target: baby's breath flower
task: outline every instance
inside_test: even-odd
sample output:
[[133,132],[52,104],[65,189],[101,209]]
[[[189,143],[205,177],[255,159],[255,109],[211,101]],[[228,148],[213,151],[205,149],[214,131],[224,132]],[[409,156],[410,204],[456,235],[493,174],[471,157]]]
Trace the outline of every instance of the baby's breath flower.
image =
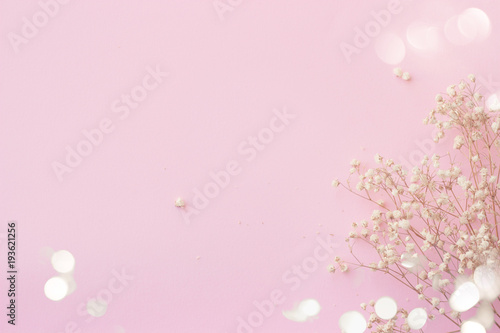
[[376,234],[372,234],[370,237],[370,241],[374,243],[378,243],[379,241],[379,236]]
[[408,230],[410,227],[410,222],[408,220],[404,219],[399,221],[399,227],[403,229]]
[[465,140],[463,136],[459,135],[457,135],[454,139],[454,144],[453,148],[455,149],[459,149],[465,144]]
[[352,159],[354,160],[351,160],[350,165],[353,167],[358,167],[360,165],[360,161],[356,159]]
[[[500,115],[499,110],[484,109],[484,98],[473,83],[477,79],[471,74],[469,79],[447,87],[446,93],[435,95],[436,104],[423,122],[435,126],[435,143],[453,132],[454,138],[451,143],[442,142],[457,150],[438,156],[429,154],[430,147],[420,148],[428,154],[411,160],[412,166],[398,164],[377,154],[373,157],[378,166],[361,170],[359,160],[351,161],[351,173],[357,174],[347,181],[349,191],[367,190],[359,195],[378,205],[372,213],[370,222],[353,223],[353,228],[347,240],[352,251],[356,242],[349,240],[359,237],[373,248],[378,258],[375,262],[354,264],[353,265],[387,273],[399,273],[391,276],[404,282],[418,295],[418,299],[430,302],[435,312],[453,321],[461,322],[459,314],[442,306],[441,301],[448,303],[452,284],[458,284],[460,279],[472,276],[480,265],[500,266],[500,241],[497,235],[498,215],[500,211],[499,193],[500,155]],[[397,317],[384,321],[371,312],[367,327],[378,333],[387,333],[396,330],[404,332],[411,331],[407,321],[408,312],[402,307]],[[339,259],[335,261],[342,272],[348,270],[347,264]],[[393,73],[401,78],[406,74],[398,67]],[[407,272],[413,274],[412,278],[407,280],[403,274]],[[431,320],[436,317],[431,313],[427,316]],[[362,302],[361,307],[366,310],[367,305]],[[353,177],[359,179],[350,183]]]
[[449,86],[448,86],[447,90],[447,94],[451,97],[455,96],[456,95],[455,86],[456,85],[451,85]]
[[437,307],[440,303],[440,299],[436,297],[433,297],[431,300],[431,304],[435,307]]
[[497,133],[500,126],[500,122],[496,121],[492,123],[491,126],[492,129],[494,133]]

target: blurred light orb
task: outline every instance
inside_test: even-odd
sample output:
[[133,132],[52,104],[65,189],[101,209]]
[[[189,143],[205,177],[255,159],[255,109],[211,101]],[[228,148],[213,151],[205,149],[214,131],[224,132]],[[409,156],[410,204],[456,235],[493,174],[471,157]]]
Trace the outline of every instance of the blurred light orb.
[[469,320],[464,322],[463,323],[461,327],[461,333],[486,333],[486,329],[479,323],[474,321]]
[[500,100],[498,92],[489,96],[486,102],[487,107],[492,111],[499,111],[500,109]]
[[439,282],[442,277],[441,274],[437,274],[433,276],[432,281],[432,285],[433,289],[439,291],[441,289],[439,285]]
[[366,320],[360,312],[354,311],[344,313],[339,320],[339,325],[342,333],[364,333],[367,328],[367,324]]
[[60,251],[55,252],[52,254],[51,261],[53,267],[57,272],[62,273],[68,273],[72,271],[73,271],[75,264],[75,260],[72,254],[68,251],[64,250],[60,250]]
[[481,10],[477,8],[468,8],[459,15],[451,18],[445,23],[445,37],[452,43],[458,45],[465,45],[471,42],[483,40],[488,37],[491,31],[491,24],[488,16]]
[[115,326],[114,330],[115,332],[116,333],[124,333],[126,332],[124,328],[120,326]]
[[484,11],[477,8],[469,8],[462,13],[458,18],[458,27],[460,32],[465,36],[472,39],[482,40],[488,37],[490,33],[491,29],[491,24],[489,18]]
[[401,265],[406,268],[409,269],[414,268],[417,264],[417,262],[418,258],[414,257],[409,253],[406,252],[401,255]]
[[375,312],[379,318],[386,320],[389,320],[393,318],[397,313],[397,304],[395,300],[389,297],[382,297],[377,300],[374,307],[375,311]]
[[422,308],[414,308],[408,315],[407,321],[410,328],[416,330],[420,329],[425,325],[428,318],[427,312]]
[[40,254],[44,259],[47,258],[50,260],[52,256],[55,251],[51,248],[47,246],[45,246],[40,249]]
[[318,315],[321,309],[321,307],[318,301],[314,299],[306,299],[301,302],[298,307],[298,310],[303,313],[307,316],[309,317],[313,317]]
[[67,296],[69,288],[67,283],[63,278],[59,277],[52,277],[45,283],[44,288],[44,292],[47,298],[53,301],[57,301],[61,300]]
[[480,298],[480,293],[476,285],[472,282],[468,281],[458,286],[449,299],[449,304],[452,309],[459,312],[465,312],[473,307],[479,302]]
[[401,38],[394,34],[390,33],[386,33],[378,37],[375,42],[375,51],[378,57],[384,62],[391,65],[396,65],[402,62],[406,54],[406,48]]
[[282,311],[282,313],[287,319],[298,322],[303,322],[309,319],[318,315],[321,309],[321,307],[318,301],[314,299],[306,299],[302,301],[291,310],[286,311]]
[[482,298],[491,301],[497,298],[500,294],[500,278],[498,269],[490,265],[481,265],[475,269],[473,277],[476,285],[481,293]]
[[303,322],[307,321],[308,317],[307,315],[299,311],[297,311],[297,309],[287,311],[283,310],[282,313],[284,317],[292,321],[299,322]]
[[90,299],[87,303],[86,307],[89,314],[90,315],[94,317],[100,317],[104,315],[106,313],[108,304],[104,300],[96,299]]
[[423,22],[413,22],[407,29],[407,34],[406,32],[408,42],[414,47],[420,50],[427,50],[436,48],[438,41],[438,32],[436,27],[429,26]]
[[447,21],[444,28],[444,32],[446,37],[452,44],[459,45],[465,45],[471,42],[473,40],[469,38],[468,38],[461,33],[458,27],[458,21],[459,17],[458,16],[454,16]]
[[474,320],[481,324],[484,328],[488,329],[492,327],[495,321],[495,316],[492,305],[490,303],[486,302],[483,301],[481,305],[479,307],[474,318]]
[[60,277],[65,280],[68,286],[68,295],[72,294],[76,289],[77,285],[75,280],[72,274],[61,274]]

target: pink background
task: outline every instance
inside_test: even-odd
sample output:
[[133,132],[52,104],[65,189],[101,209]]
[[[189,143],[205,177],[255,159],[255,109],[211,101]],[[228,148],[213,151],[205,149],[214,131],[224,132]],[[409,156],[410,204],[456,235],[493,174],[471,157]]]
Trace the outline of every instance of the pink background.
[[[354,157],[372,163],[375,152],[401,161],[420,151],[418,143],[428,139],[432,130],[421,122],[433,106],[435,94],[471,72],[486,80],[500,81],[498,62],[500,6],[493,1],[401,1],[402,12],[394,16],[381,33],[394,33],[404,40],[407,54],[399,65],[413,76],[408,82],[392,75],[394,66],[379,60],[374,48],[376,37],[348,63],[339,48],[340,42],[352,43],[356,26],[363,28],[372,18],[369,12],[386,8],[389,1],[242,1],[220,19],[211,1],[70,1],[16,53],[7,36],[12,32],[20,34],[24,18],[41,10],[37,1],[0,1],[0,113],[0,181],[0,232],[6,232],[8,220],[18,220],[18,325],[12,329],[1,313],[0,331],[64,332],[67,324],[74,321],[83,332],[237,332],[237,317],[246,317],[255,310],[253,302],[268,299],[272,290],[281,290],[286,300],[255,332],[338,332],[338,318],[347,310],[358,310],[361,302],[387,295],[410,307],[423,305],[404,289],[396,289],[392,280],[380,275],[357,271],[344,275],[327,273],[326,267],[336,256],[348,253],[344,240],[352,223],[370,215],[370,206],[345,191],[331,188],[331,180],[348,177],[349,161]],[[462,46],[451,44],[442,33],[446,20],[470,7],[481,8],[490,18],[492,31],[488,38]],[[55,274],[45,253],[46,248],[69,250],[76,257],[76,291],[60,302],[49,301],[42,292],[45,282]],[[187,226],[181,210],[172,204],[179,195],[193,208],[193,190],[211,182],[210,172],[220,171],[232,160],[238,161],[241,171]],[[104,117],[112,120],[115,127],[80,165],[59,182],[50,164],[64,161],[66,145],[73,147],[84,138],[80,131],[95,128]],[[106,315],[90,322],[76,312],[79,306],[107,286],[113,271],[123,269],[135,279],[110,302]],[[111,104],[143,81],[148,65],[171,73],[125,120],[111,110]],[[269,125],[274,110],[285,108],[297,117],[249,163],[237,146]],[[317,236],[323,237],[335,233],[335,252],[294,289],[281,278],[288,270],[314,254]],[[438,28],[438,44],[434,50],[423,52],[409,45],[405,33],[408,25],[421,19]],[[323,306],[318,319],[304,323],[291,322],[280,313],[305,298],[315,298]],[[5,278],[0,283],[1,304],[7,303]],[[3,241],[0,262],[5,273],[5,245]]]

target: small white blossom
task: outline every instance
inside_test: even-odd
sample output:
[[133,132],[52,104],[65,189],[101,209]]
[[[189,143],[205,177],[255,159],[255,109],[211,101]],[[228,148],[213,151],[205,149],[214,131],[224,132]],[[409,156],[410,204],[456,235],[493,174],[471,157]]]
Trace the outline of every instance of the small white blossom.
[[175,202],[175,206],[180,208],[185,207],[185,201],[181,198],[180,197],[176,199]]
[[448,86],[447,90],[447,94],[451,97],[455,96],[456,95],[455,86],[456,85],[451,85],[449,86]]
[[454,144],[453,148],[455,149],[459,149],[465,144],[465,140],[463,136],[459,135],[457,135],[454,139]]
[[358,167],[360,165],[360,161],[356,159],[352,159],[354,160],[351,160],[350,165],[353,167]]

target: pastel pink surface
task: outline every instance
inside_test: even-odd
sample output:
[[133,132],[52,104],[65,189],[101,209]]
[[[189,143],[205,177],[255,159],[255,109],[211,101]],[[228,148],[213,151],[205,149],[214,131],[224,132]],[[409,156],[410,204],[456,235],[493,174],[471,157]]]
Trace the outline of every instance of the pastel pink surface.
[[[393,66],[383,63],[374,51],[375,37],[348,62],[339,48],[342,42],[353,43],[355,27],[363,27],[373,19],[370,12],[385,9],[390,1],[242,1],[220,19],[212,1],[73,1],[61,6],[58,13],[15,53],[7,34],[20,33],[24,18],[41,10],[37,1],[1,1],[0,92],[1,127],[0,136],[1,172],[0,229],[6,232],[8,220],[19,221],[18,323],[14,329],[2,319],[1,332],[63,332],[71,321],[83,332],[105,332],[121,326],[125,332],[237,332],[237,317],[247,318],[256,309],[254,303],[269,299],[272,290],[282,290],[285,300],[254,332],[338,332],[338,318],[346,311],[359,309],[359,303],[387,295],[410,307],[423,305],[411,293],[394,287],[394,282],[385,276],[360,271],[331,275],[325,269],[335,256],[349,253],[344,241],[352,222],[368,217],[371,207],[343,190],[331,188],[331,180],[348,176],[349,162],[354,157],[372,163],[374,153],[407,161],[430,136],[432,129],[420,124],[434,104],[434,95],[471,72],[484,79],[500,80],[498,57],[500,37],[497,22],[500,6],[495,1],[441,2],[439,6],[433,1],[401,2],[402,9],[380,33],[394,33],[405,41],[406,55],[400,66],[412,74],[409,82],[392,75]],[[493,27],[489,38],[463,46],[452,45],[444,36],[445,21],[469,7],[478,7],[488,15]],[[68,250],[76,257],[76,291],[60,302],[49,301],[44,295],[43,286],[55,273],[41,249]],[[111,119],[115,127],[80,165],[59,182],[52,168],[53,161],[64,162],[66,145],[74,147],[84,138],[80,131],[96,128],[103,118]],[[242,171],[187,224],[173,200],[181,196],[193,208],[194,191],[212,181],[210,174],[224,169],[229,161],[236,161]],[[148,66],[170,73],[125,120],[112,111],[111,104],[143,81]],[[314,254],[318,237],[335,234],[335,252],[304,279],[295,291],[283,278],[289,269]],[[135,278],[121,292],[114,295],[104,316],[88,322],[80,307],[107,287],[114,271],[123,269]],[[284,108],[297,117],[250,161],[238,149],[246,140],[268,127],[276,109]],[[424,20],[439,28],[437,50],[425,53],[408,44],[405,31],[412,22]],[[298,324],[280,314],[305,298],[316,298],[323,307],[317,320]],[[5,304],[7,284],[2,278],[0,293]],[[2,270],[5,270],[5,247],[2,242]]]

